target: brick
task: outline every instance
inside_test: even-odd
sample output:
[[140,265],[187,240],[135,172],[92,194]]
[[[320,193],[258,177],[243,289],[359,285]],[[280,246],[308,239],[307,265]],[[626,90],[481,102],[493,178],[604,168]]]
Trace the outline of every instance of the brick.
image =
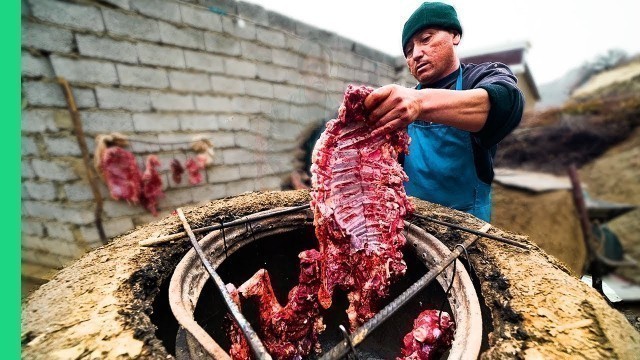
[[104,30],[104,25],[102,17],[98,8],[91,6],[86,6],[57,1],[45,0],[30,0],[30,6],[31,12],[35,17],[45,21],[55,23],[76,29],[85,29],[100,32]]
[[21,72],[22,76],[31,77],[36,77],[40,76],[47,77],[53,77],[54,75],[53,69],[47,57],[34,56],[26,51],[22,51],[21,56]]
[[95,221],[93,211],[89,211],[86,207],[75,207],[57,202],[24,201],[23,203],[26,213],[31,216],[71,223],[76,224],[87,224]]
[[277,47],[282,48],[286,47],[285,36],[282,32],[278,31],[271,30],[264,28],[260,28],[257,32],[257,40],[260,42],[272,47]]
[[165,193],[165,197],[159,200],[159,207],[164,209],[165,208],[170,208],[172,209],[176,207],[193,203],[193,197],[192,190],[189,188],[182,189],[172,190]]
[[151,102],[149,98],[149,94],[146,92],[118,89],[104,88],[96,88],[96,94],[100,108],[105,109],[121,109],[138,111],[151,110]]
[[188,28],[179,28],[168,23],[160,22],[159,25],[160,37],[163,43],[177,45],[183,47],[198,49],[205,49],[204,40],[204,33],[201,31]]
[[210,90],[209,78],[207,74],[201,73],[194,73],[179,71],[169,71],[169,81],[172,88],[177,90],[199,92],[204,92]]
[[82,82],[106,84],[118,84],[118,79],[114,64],[105,62],[90,60],[76,60],[52,55],[50,59],[57,76],[61,76],[72,82]]
[[218,129],[218,120],[217,116],[208,114],[190,114],[188,115],[179,115],[179,119],[180,125],[181,130],[190,131],[212,131]]
[[45,227],[47,231],[48,236],[50,237],[67,240],[68,241],[73,241],[74,239],[73,234],[70,228],[70,225],[57,222],[46,222]]
[[126,10],[129,10],[130,8],[129,0],[101,0],[104,2]]
[[235,78],[230,78],[226,76],[211,75],[210,80],[212,90],[216,93],[220,93],[234,95],[241,95],[245,94],[245,85],[243,80]]
[[169,84],[167,73],[164,69],[146,68],[147,67],[132,66],[117,64],[117,69],[119,80],[122,85],[159,89],[167,88]]
[[23,136],[21,138],[21,154],[22,156],[31,155],[37,155],[38,153],[38,147],[34,139],[35,138]]
[[254,24],[245,21],[237,18],[223,17],[222,22],[224,32],[236,37],[249,40],[253,40],[256,39],[256,28]]
[[31,164],[30,165],[30,161],[22,159],[21,164],[21,176],[23,179],[26,178],[35,178],[36,175],[34,170]]
[[252,163],[256,161],[256,154],[248,150],[244,149],[236,148],[226,149],[222,150],[222,155],[224,163],[228,165]]
[[94,199],[93,193],[89,184],[83,181],[78,181],[73,183],[68,183],[63,186],[64,191],[68,200],[73,201],[86,201]]
[[249,95],[264,98],[274,98],[274,88],[272,84],[266,82],[253,80],[245,80],[245,90],[247,95]]
[[132,38],[153,41],[159,41],[160,39],[158,21],[138,16],[126,14],[119,11],[103,8],[102,11],[106,27],[109,32],[114,34]]
[[207,9],[186,4],[181,4],[180,7],[183,22],[192,26],[198,28],[220,32],[222,31],[222,17],[219,15],[212,12]]
[[226,185],[227,196],[235,196],[246,192],[250,192],[255,191],[255,180],[251,179],[247,179],[245,180],[241,180],[228,183]]
[[181,23],[180,7],[178,4],[172,1],[160,0],[131,0],[131,8],[138,11],[140,13],[148,16],[177,23]]
[[56,189],[53,183],[49,182],[44,182],[26,181],[22,183],[26,189],[31,199],[40,200],[52,200],[56,199]]
[[286,50],[276,49],[272,49],[272,59],[273,63],[282,66],[294,68],[298,68],[302,62],[302,58],[298,55],[292,52]]
[[299,76],[299,73],[290,69],[280,67],[269,64],[259,63],[257,65],[257,78],[274,82],[279,83],[285,83],[290,82],[291,77]]
[[256,64],[247,61],[234,59],[228,58],[230,59],[225,59],[225,67],[227,75],[234,76],[238,76],[248,78],[254,78],[257,73],[257,68]]
[[205,185],[192,188],[192,195],[195,202],[201,203],[216,199],[222,198],[226,196],[226,186],[223,184],[215,184],[213,185]]
[[24,233],[21,237],[21,247],[23,248],[39,250],[44,251],[49,251],[46,247],[45,239],[42,237],[38,236],[34,236],[24,235]]
[[185,68],[185,63],[184,54],[182,49],[173,48],[165,46],[161,46],[143,43],[138,43],[137,46],[138,54],[140,62],[144,64],[166,66],[176,68]]
[[177,116],[173,115],[167,115],[152,113],[154,114],[134,114],[133,119],[134,127],[136,131],[176,131],[180,129],[179,122]]
[[[60,85],[54,83],[34,81],[27,81],[22,83],[23,89],[23,94],[28,104],[34,106],[50,106],[65,107],[66,109],[67,104]],[[96,107],[96,99],[93,90],[88,89],[74,88],[72,91],[76,101],[77,106],[81,108]]]
[[229,112],[233,111],[232,105],[230,100],[228,97],[216,96],[195,96],[196,109],[203,111],[225,112]]
[[64,181],[77,179],[79,177],[73,172],[72,168],[65,164],[59,162],[43,160],[37,159],[32,160],[32,166],[35,172],[39,177],[44,179]]
[[232,108],[234,112],[242,114],[253,114],[261,112],[260,102],[256,101],[256,99],[245,97],[234,97],[232,100]]
[[39,221],[32,220],[28,220],[23,218],[21,221],[21,232],[24,234],[36,236],[43,236],[44,234],[44,228],[43,224]]
[[251,133],[245,132],[235,132],[235,142],[236,146],[243,148],[250,149],[264,149],[266,146],[266,139],[262,136]]
[[220,129],[227,130],[249,130],[251,127],[250,121],[248,117],[243,115],[235,114],[233,116],[225,117],[220,116],[219,125]]
[[229,132],[216,132],[209,135],[209,138],[213,144],[214,148],[218,149],[225,148],[233,147],[235,143],[234,134]]
[[114,217],[129,216],[141,214],[146,212],[146,209],[139,205],[129,204],[124,201],[117,201],[108,199],[104,201],[104,214],[108,217]]
[[207,176],[210,183],[222,183],[240,179],[241,175],[238,166],[214,166],[207,170]]
[[269,190],[281,190],[282,186],[282,179],[277,176],[269,176],[265,177],[255,178],[255,189],[260,191]]
[[135,43],[115,40],[105,37],[99,37],[91,35],[76,34],[76,40],[80,54],[87,56],[112,60],[128,63],[137,63],[138,57]]
[[87,133],[93,133],[95,134],[105,132],[133,132],[134,130],[131,113],[120,111],[81,111],[81,117],[83,124],[83,130]]
[[206,32],[204,35],[205,47],[207,51],[222,54],[234,56],[240,55],[241,51],[240,43],[235,39],[221,34]]
[[46,136],[44,140],[46,147],[48,153],[55,156],[80,156],[81,152],[79,146],[75,137],[54,137]]
[[297,87],[285,85],[274,84],[273,87],[274,98],[289,102],[295,94],[297,94],[303,90]]
[[263,7],[252,3],[241,1],[236,2],[238,15],[243,18],[250,19],[253,23],[260,24],[265,26],[269,26],[269,21],[268,17],[267,12]]
[[[133,141],[134,142],[130,142],[131,149],[133,153],[137,154],[150,153],[156,153],[160,150],[160,146],[156,144],[150,143],[137,142]],[[158,135],[147,135],[141,134],[136,136],[137,141],[138,140],[154,142],[158,142]]]
[[[135,227],[131,218],[125,217],[126,218],[111,219],[103,222],[103,227],[106,237],[110,239],[121,235],[127,232]],[[80,234],[85,242],[95,242],[100,241],[99,235],[95,226],[85,226],[80,228]]]
[[223,59],[218,56],[208,54],[203,52],[199,52],[187,50],[185,50],[184,53],[187,68],[197,70],[202,70],[211,73],[224,73],[224,68]]
[[169,110],[173,111],[188,110],[194,110],[195,108],[193,98],[191,95],[184,95],[156,92],[150,93],[150,96],[152,105],[154,109],[159,110]]
[[243,41],[241,44],[241,52],[244,59],[261,61],[262,62],[267,62],[267,63],[272,61],[272,51],[270,48],[256,44],[252,42]]

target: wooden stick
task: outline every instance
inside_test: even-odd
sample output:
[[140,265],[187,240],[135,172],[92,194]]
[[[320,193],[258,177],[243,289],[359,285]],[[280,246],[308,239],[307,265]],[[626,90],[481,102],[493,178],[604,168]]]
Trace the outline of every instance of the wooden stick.
[[94,215],[95,217],[95,224],[102,243],[105,244],[107,241],[102,222],[103,203],[103,199],[96,182],[97,175],[93,172],[94,170],[90,161],[90,157],[81,122],[80,115],[77,109],[74,97],[69,84],[65,78],[61,77],[57,77],[57,81],[62,87],[74,127],[74,132],[76,136],[82,155],[87,174],[87,176],[96,204]]

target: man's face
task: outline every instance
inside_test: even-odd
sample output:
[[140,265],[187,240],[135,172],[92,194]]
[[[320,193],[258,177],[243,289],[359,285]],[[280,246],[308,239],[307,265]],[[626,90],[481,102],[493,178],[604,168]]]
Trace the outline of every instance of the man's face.
[[429,84],[439,80],[454,71],[458,66],[457,58],[455,54],[454,47],[459,44],[460,36],[449,31],[437,29],[425,29],[416,33],[407,44],[404,50],[406,61],[412,75],[422,84]]

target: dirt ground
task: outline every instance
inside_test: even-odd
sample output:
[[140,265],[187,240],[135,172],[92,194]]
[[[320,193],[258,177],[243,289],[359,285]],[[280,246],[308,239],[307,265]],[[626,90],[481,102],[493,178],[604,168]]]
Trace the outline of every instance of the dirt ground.
[[[111,243],[93,251],[62,271],[28,297],[22,312],[22,354],[25,359],[152,358],[172,358],[155,335],[156,329],[149,316],[153,311],[152,305],[161,284],[170,274],[188,248],[188,242],[179,240],[164,246],[152,248],[139,246],[138,242],[155,234],[168,234],[180,230],[180,224],[177,216],[170,216],[115,239]],[[483,359],[601,358],[606,359],[635,359],[640,351],[640,336],[620,313],[608,305],[595,291],[572,276],[566,267],[539,249],[524,237],[493,228],[492,233],[519,241],[529,246],[531,250],[524,250],[486,239],[480,240],[470,252],[470,257],[480,283],[483,300],[490,310],[492,321],[489,337],[489,349],[482,354]],[[256,193],[215,201],[203,206],[185,209],[185,213],[193,227],[208,225],[270,208],[299,205],[310,201],[306,191],[284,192]],[[426,215],[472,228],[481,228],[483,222],[469,215],[416,200],[417,211]],[[414,222],[441,239],[450,249],[470,235],[431,223]]]

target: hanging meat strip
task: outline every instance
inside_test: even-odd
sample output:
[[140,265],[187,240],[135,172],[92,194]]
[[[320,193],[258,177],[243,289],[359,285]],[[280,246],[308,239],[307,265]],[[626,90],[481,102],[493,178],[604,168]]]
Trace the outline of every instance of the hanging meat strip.
[[146,165],[145,170],[142,176],[142,182],[141,180],[142,190],[140,200],[141,200],[141,204],[155,216],[157,215],[157,205],[158,199],[164,197],[164,194],[162,188],[162,181],[157,169],[161,165],[156,155],[149,155],[146,160]]
[[[235,321],[230,314],[227,314],[225,320],[227,323],[228,334],[231,341],[231,347],[229,353],[232,359],[237,360],[249,360],[253,359],[250,348],[246,339],[239,326]],[[233,284],[226,284],[226,288],[235,304],[241,309],[241,304],[238,291]]]
[[190,158],[186,161],[185,166],[187,170],[189,178],[189,183],[193,185],[199,184],[202,180],[201,170],[205,168],[205,164],[203,160],[198,157]]
[[[325,329],[320,313],[320,307],[317,300],[317,293],[320,286],[320,278],[319,274],[321,254],[316,250],[307,250],[299,253],[300,263],[299,285],[295,286],[288,294],[288,302],[284,307],[280,305],[274,294],[268,272],[262,268],[254,276],[237,289],[243,297],[254,299],[259,304],[260,330],[260,336],[267,350],[274,359],[301,359],[313,352],[320,353],[318,334]],[[241,343],[237,341],[245,339],[232,335],[232,351],[243,354],[246,352],[237,352],[237,346],[247,346],[246,342]],[[236,356],[232,359],[245,359]]]
[[134,155],[130,152],[118,146],[113,146],[103,150],[99,167],[105,181],[108,187],[111,197],[116,200],[125,200],[130,203],[139,204],[141,193],[141,178],[137,164]]
[[338,286],[348,292],[350,306],[347,312],[352,331],[375,315],[379,308],[381,300],[387,296],[391,283],[404,274],[406,267],[401,251],[406,239],[402,232],[404,225],[403,218],[414,209],[406,196],[403,184],[408,179],[397,159],[399,153],[407,151],[409,139],[405,130],[386,135],[371,137],[372,128],[368,121],[364,105],[364,98],[374,90],[366,86],[355,87],[350,85],[346,90],[343,103],[339,110],[339,117],[328,122],[326,129],[316,144],[313,152],[311,206],[314,212],[314,223],[322,257],[322,284],[318,298],[325,309],[331,305],[334,287]]
[[170,164],[171,174],[173,180],[175,184],[180,184],[182,180],[182,175],[184,174],[185,170],[184,168],[178,159],[173,159]]

